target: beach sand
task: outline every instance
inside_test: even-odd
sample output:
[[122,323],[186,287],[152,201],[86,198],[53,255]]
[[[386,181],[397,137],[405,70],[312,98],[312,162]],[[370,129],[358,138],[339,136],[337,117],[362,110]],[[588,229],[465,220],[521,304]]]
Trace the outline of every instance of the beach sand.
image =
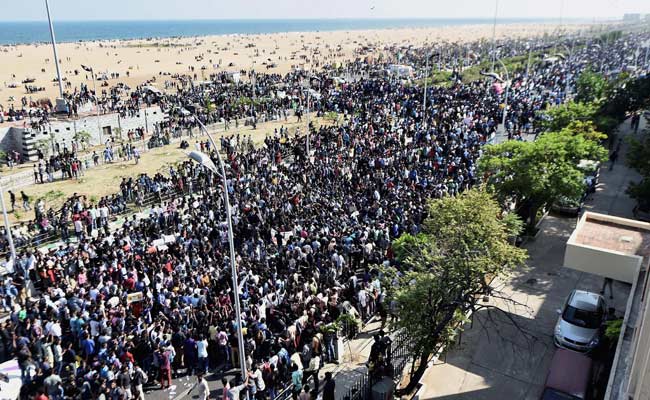
[[[107,80],[111,87],[120,82],[133,87],[155,78],[155,85],[162,90],[165,80],[171,80],[170,76],[160,74],[196,74],[198,80],[207,79],[211,73],[222,71],[237,71],[254,69],[259,72],[286,73],[293,67],[314,68],[328,63],[355,59],[360,55],[355,52],[363,46],[372,46],[376,57],[381,53],[387,54],[385,47],[407,45],[420,46],[426,43],[453,42],[462,43],[492,36],[492,25],[471,25],[443,27],[349,31],[262,34],[254,35],[231,35],[160,39],[99,41],[88,42],[60,43],[58,49],[62,74],[69,83],[64,90],[71,92],[82,83],[92,86],[91,74],[81,69],[82,64],[92,67],[99,76],[119,73],[119,78]],[[58,88],[51,44],[46,44],[0,46],[0,105],[21,108],[21,97],[35,101],[42,98],[55,99],[58,95]],[[507,24],[497,26],[497,38],[531,37],[557,32],[557,24]],[[28,78],[36,80],[28,85],[46,88],[44,91],[27,94],[23,81]],[[564,25],[563,31],[574,31],[587,29],[588,25]],[[276,67],[269,69],[263,63],[275,63]]]

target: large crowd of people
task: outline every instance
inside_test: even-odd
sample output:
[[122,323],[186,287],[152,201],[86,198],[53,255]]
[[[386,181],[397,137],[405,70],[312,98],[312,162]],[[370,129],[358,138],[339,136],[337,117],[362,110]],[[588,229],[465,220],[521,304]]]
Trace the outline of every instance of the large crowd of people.
[[[197,128],[197,118],[204,123],[287,118],[287,110],[309,109],[342,115],[338,124],[309,128],[309,138],[281,129],[256,149],[245,139],[225,133],[217,149],[201,141],[198,148],[214,157],[219,150],[225,159],[240,287],[233,287],[228,247],[228,230],[219,176],[190,160],[169,168],[169,172],[123,179],[118,193],[95,204],[82,196],[73,196],[59,213],[39,212],[42,229],[57,229],[63,240],[57,248],[21,250],[0,291],[9,318],[0,325],[0,358],[17,358],[22,373],[24,398],[143,399],[146,386],[169,387],[174,377],[199,374],[199,389],[205,392],[203,375],[237,368],[241,353],[250,375],[245,380],[223,381],[229,398],[237,399],[246,391],[258,399],[272,398],[291,382],[294,395],[319,390],[318,371],[323,364],[336,361],[335,335],[330,328],[351,306],[365,319],[377,313],[384,319],[393,309],[385,301],[378,265],[396,263],[390,243],[405,232],[417,233],[426,215],[426,200],[460,193],[478,182],[476,163],[484,146],[494,135],[502,117],[505,93],[488,80],[429,87],[427,108],[423,110],[422,87],[394,77],[380,75],[378,67],[358,61],[347,66],[358,74],[343,84],[331,78],[331,69],[310,75],[300,70],[287,75],[253,74],[248,81],[234,86],[226,75],[214,76],[209,85],[193,85],[189,79],[172,95],[155,96],[136,89],[132,102],[156,102],[173,117],[164,130]],[[569,58],[555,62],[535,62],[528,72],[511,70],[506,128],[513,140],[536,131],[542,109],[565,100],[565,89],[581,70],[605,57],[605,64],[615,64],[624,51],[624,37],[606,52],[593,52],[590,46],[577,47]],[[127,216],[124,223],[110,230],[110,218],[153,193],[153,204],[144,215]],[[420,72],[431,49],[407,52],[406,57]],[[509,56],[527,54],[526,45],[505,42],[498,47]],[[232,306],[237,297],[242,304],[242,325],[238,327]],[[477,42],[473,63],[491,55]],[[305,80],[319,86],[318,96],[304,89]],[[209,97],[211,107],[194,107],[191,114],[182,113]],[[382,351],[373,352],[373,366],[382,364]],[[448,63],[459,79],[463,68]],[[237,342],[238,329],[244,336],[244,349]],[[327,378],[328,393],[333,389],[332,377]]]

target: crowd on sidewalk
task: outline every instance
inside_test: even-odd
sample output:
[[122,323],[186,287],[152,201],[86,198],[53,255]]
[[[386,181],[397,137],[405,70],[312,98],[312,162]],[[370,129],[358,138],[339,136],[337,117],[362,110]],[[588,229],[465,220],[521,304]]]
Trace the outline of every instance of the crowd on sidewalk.
[[[219,176],[189,160],[153,176],[143,175],[121,181],[120,192],[94,204],[81,196],[72,197],[57,216],[41,213],[39,223],[60,228],[63,244],[49,250],[21,250],[12,274],[0,289],[9,319],[0,326],[0,354],[6,359],[17,356],[22,375],[24,398],[144,399],[144,384],[169,387],[174,376],[198,374],[198,388],[205,397],[204,374],[236,368],[242,355],[249,373],[247,380],[224,382],[228,398],[237,400],[245,391],[257,399],[272,398],[289,383],[295,399],[310,400],[319,389],[318,372],[324,363],[335,362],[335,321],[352,307],[364,318],[378,313],[384,320],[395,309],[386,300],[379,265],[396,263],[390,243],[404,232],[417,233],[426,215],[427,199],[459,194],[477,182],[476,161],[498,125],[504,94],[485,82],[429,88],[429,107],[422,112],[422,88],[394,79],[383,77],[357,80],[336,88],[322,76],[322,95],[312,108],[344,114],[343,124],[309,128],[310,137],[290,135],[284,128],[266,139],[260,148],[235,145],[236,141],[224,137],[218,150],[201,143],[200,148],[214,157],[217,150],[225,154],[228,192],[232,206],[237,271],[240,287],[233,287],[228,247],[228,229]],[[587,51],[569,61],[536,66],[528,77],[518,72],[512,77],[508,123],[514,137],[539,125],[539,110],[563,100],[565,84],[593,56]],[[245,104],[233,106],[235,96],[261,96],[281,81],[288,86],[309,78],[294,72],[286,77],[259,75],[229,100],[196,113],[205,122],[261,111]],[[109,230],[111,215],[122,211],[146,193],[159,197],[146,215],[128,217],[122,226]],[[191,104],[195,97],[215,94],[195,87],[162,101],[166,106]],[[289,105],[280,98],[263,109],[265,114],[279,114]],[[236,298],[242,302],[242,326],[238,326],[232,306]],[[197,125],[190,117],[180,115],[173,124]],[[382,351],[374,351],[372,363],[381,364]],[[244,335],[244,348],[238,347],[237,330]],[[69,240],[71,225],[77,240]]]

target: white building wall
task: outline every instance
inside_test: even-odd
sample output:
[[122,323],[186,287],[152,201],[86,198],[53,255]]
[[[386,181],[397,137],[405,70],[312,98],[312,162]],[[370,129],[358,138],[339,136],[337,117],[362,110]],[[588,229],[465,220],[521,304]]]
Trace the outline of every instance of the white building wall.
[[642,261],[642,257],[620,253],[612,251],[607,251],[588,246],[571,243],[567,243],[564,259],[564,267],[597,275],[628,283],[632,283],[638,275],[638,271]]
[[54,141],[61,142],[71,143],[76,131],[85,131],[91,134],[91,144],[100,144],[100,128],[101,132],[102,141],[106,140],[107,132],[110,132],[113,136],[117,136],[117,128],[121,128],[122,134],[125,138],[127,131],[139,128],[146,128],[150,134],[154,129],[154,124],[158,123],[164,120],[164,112],[157,106],[140,110],[136,116],[123,118],[116,113],[100,115],[99,117],[95,116],[89,116],[81,118],[75,121],[53,121],[43,134],[47,138],[52,133],[54,137]]

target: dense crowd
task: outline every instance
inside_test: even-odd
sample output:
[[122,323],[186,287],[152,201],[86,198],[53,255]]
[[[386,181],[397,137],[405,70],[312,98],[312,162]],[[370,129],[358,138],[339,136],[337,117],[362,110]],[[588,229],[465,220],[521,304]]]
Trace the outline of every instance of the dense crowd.
[[[146,174],[122,180],[119,193],[95,203],[81,196],[73,196],[59,213],[40,212],[40,222],[60,230],[64,242],[54,249],[20,252],[11,277],[2,286],[4,307],[11,315],[0,327],[0,352],[5,358],[17,357],[21,369],[25,399],[39,394],[53,399],[76,398],[144,399],[144,385],[169,387],[174,376],[199,374],[199,388],[204,395],[203,374],[237,367],[242,351],[249,375],[245,381],[223,381],[228,397],[236,400],[246,391],[258,399],[272,398],[290,382],[295,397],[319,388],[318,371],[324,363],[336,361],[334,322],[352,307],[365,319],[377,313],[384,319],[394,310],[385,300],[378,265],[396,263],[390,243],[405,232],[417,234],[426,215],[426,199],[458,194],[477,183],[476,163],[483,145],[495,135],[503,110],[504,93],[487,81],[428,88],[428,107],[423,111],[422,88],[393,77],[375,76],[374,66],[356,62],[351,67],[367,75],[341,84],[319,72],[315,79],[300,71],[286,76],[255,74],[249,83],[235,85],[219,76],[209,86],[185,85],[177,93],[154,100],[175,116],[166,129],[197,127],[195,117],[206,123],[251,118],[283,118],[289,108],[308,107],[304,81],[319,82],[320,90],[309,109],[342,114],[342,123],[310,129],[308,153],[306,135],[293,135],[283,129],[266,138],[262,147],[254,148],[246,138],[223,136],[218,150],[201,141],[197,148],[215,157],[216,150],[224,154],[232,212],[239,289],[232,286],[224,201],[219,187],[220,177],[190,160],[150,177]],[[506,127],[513,139],[537,130],[540,110],[564,100],[567,79],[570,85],[579,71],[603,55],[593,55],[587,45],[565,61],[536,63],[529,73],[512,71]],[[128,217],[121,226],[109,229],[111,217],[153,193],[155,202],[146,213]],[[389,371],[382,351],[373,351],[372,367]],[[526,54],[526,46],[501,44],[507,55]],[[237,326],[232,305],[237,295],[242,305],[242,326]],[[193,108],[196,116],[180,112],[208,97],[214,106]],[[238,347],[237,329],[244,334],[244,348]],[[424,59],[407,55],[420,70]],[[615,58],[620,54],[613,49],[605,56]]]

